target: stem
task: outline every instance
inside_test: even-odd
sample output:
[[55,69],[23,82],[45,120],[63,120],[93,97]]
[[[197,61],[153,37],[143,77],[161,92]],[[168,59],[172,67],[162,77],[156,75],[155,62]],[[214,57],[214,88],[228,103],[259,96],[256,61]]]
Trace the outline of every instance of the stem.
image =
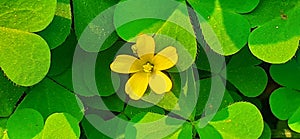
[[272,138],[300,138],[300,133],[295,133],[297,132],[292,131],[289,129],[273,129],[272,132]]

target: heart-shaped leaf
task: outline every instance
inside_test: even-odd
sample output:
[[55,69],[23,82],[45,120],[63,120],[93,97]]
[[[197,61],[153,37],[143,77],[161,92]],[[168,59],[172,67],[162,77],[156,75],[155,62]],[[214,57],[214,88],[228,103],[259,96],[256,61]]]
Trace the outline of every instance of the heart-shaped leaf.
[[188,0],[188,1],[197,13],[204,39],[210,47],[212,49],[216,52],[223,55],[230,55],[234,54],[244,47],[247,42],[250,31],[250,25],[247,20],[247,19],[243,17],[240,13],[244,13],[251,12],[258,4],[259,0],[233,0],[229,1],[225,0],[217,0],[213,1],[209,0],[200,1],[194,0]]
[[[114,17],[114,24],[116,28],[118,35],[125,40],[130,42],[134,42],[135,37],[141,34],[153,34],[155,39],[156,51],[158,52],[164,48],[168,46],[172,46],[176,47],[178,55],[178,61],[176,67],[179,71],[184,71],[190,66],[191,66],[195,59],[197,50],[197,46],[195,37],[192,26],[190,22],[187,7],[183,2],[168,0],[127,0],[120,3],[116,6]],[[173,68],[171,71],[175,71]]]
[[255,56],[264,61],[270,63],[276,63],[274,64],[284,63],[291,59],[295,54],[297,50],[299,45],[300,35],[300,25],[298,24],[300,21],[300,2],[298,5],[288,11],[283,11],[286,13],[281,13],[281,16],[279,15],[272,20],[255,29],[249,36],[249,47],[251,51]]
[[21,139],[19,138],[26,139],[31,139],[39,136],[39,135],[42,131],[44,124],[44,120],[41,114],[37,111],[33,109],[30,109],[26,108],[24,109],[20,109],[13,114],[8,120],[7,123],[8,137],[11,139]]
[[197,130],[200,135],[201,138],[205,139],[216,138],[214,139],[221,138],[219,139],[224,138],[228,139],[235,138],[239,138],[248,139],[259,138],[263,131],[263,124],[264,126],[262,115],[261,115],[259,110],[252,104],[247,102],[237,102],[220,111],[216,113],[215,117],[210,121],[207,121],[207,118],[205,117],[199,120],[198,126],[196,126]]
[[64,138],[75,139],[80,137],[80,132],[79,121],[74,117],[67,113],[54,113],[49,116],[46,121],[45,124],[44,128],[42,132],[42,138],[45,139]]
[[248,48],[244,48],[244,49],[240,51],[240,52],[233,56],[227,65],[226,69],[227,71],[227,80],[233,84],[241,93],[248,97],[255,97],[261,94],[265,89],[267,85],[268,79],[267,75],[264,70],[264,69],[258,66],[261,62],[261,61],[254,57],[250,52]]

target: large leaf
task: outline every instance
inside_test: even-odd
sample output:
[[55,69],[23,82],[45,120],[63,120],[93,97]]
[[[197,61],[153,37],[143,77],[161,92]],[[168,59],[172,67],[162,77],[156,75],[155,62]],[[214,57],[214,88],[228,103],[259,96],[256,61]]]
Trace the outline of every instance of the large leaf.
[[51,23],[46,29],[38,33],[40,35],[45,39],[51,49],[53,49],[63,43],[69,34],[71,29],[71,12],[70,1],[68,0],[57,0],[57,5],[55,15],[52,22]]
[[196,127],[198,132],[199,133],[201,138],[206,139],[215,138],[215,139],[219,138],[228,139],[237,138],[250,139],[259,138],[263,131],[263,127],[264,125],[262,115],[261,115],[259,110],[252,104],[247,102],[237,102],[218,112],[217,112],[215,116],[211,121],[207,121],[207,118],[205,117],[199,120],[198,126]]
[[73,2],[74,12],[74,21],[76,34],[80,45],[84,50],[92,52],[97,52],[109,48],[118,38],[113,25],[113,21],[114,5],[120,0],[102,0],[98,1],[90,0],[77,0]]
[[181,2],[169,0],[128,0],[124,1],[116,6],[114,17],[114,24],[116,28],[118,35],[122,38],[127,41],[134,42],[135,37],[140,34],[153,34],[156,44],[156,52],[158,52],[164,48],[170,45],[176,47],[179,58],[176,67],[181,71],[186,70],[194,61],[196,56],[197,48],[196,41],[189,18],[187,8],[185,4]]
[[24,31],[33,32],[41,31],[47,27],[53,19],[56,7],[56,0],[45,0],[41,1],[31,0],[20,0],[16,1],[6,0],[1,0],[0,5],[0,18],[1,18],[0,22],[0,26]]
[[0,92],[0,105],[1,103],[0,112],[0,117],[6,117],[10,116],[10,115],[13,111],[15,107],[15,106],[20,98],[23,94],[26,88],[22,87],[16,86],[11,82],[4,76],[3,72],[0,72],[0,85],[1,83]]
[[17,111],[8,119],[7,123],[8,135],[10,139],[21,139],[19,138],[26,139],[31,139],[35,137],[38,137],[39,135],[42,131],[44,124],[44,120],[42,116],[38,111],[31,109],[25,108],[27,109],[21,109]]
[[50,53],[49,48],[46,42],[39,36],[28,32],[35,32],[40,31],[46,28],[52,20],[54,16],[56,5],[56,0],[51,0],[39,1],[31,0],[27,1],[23,0],[16,1],[2,0],[0,3],[0,11],[1,15],[0,26],[0,66],[9,79],[10,79],[15,83],[19,85],[25,86],[29,86],[33,85],[37,83],[43,79],[47,73],[50,65]]
[[257,57],[265,62],[278,64],[279,63],[284,63],[291,59],[295,54],[298,48],[300,37],[300,23],[299,25],[300,19],[300,4],[299,4],[288,11],[283,11],[286,13],[282,13],[285,17],[278,16],[255,29],[249,36],[249,47],[252,53]]
[[216,52],[223,55],[230,55],[234,54],[244,47],[247,42],[250,31],[250,25],[248,22],[240,13],[244,13],[251,12],[258,4],[259,0],[233,0],[229,1],[225,0],[206,0],[202,1],[192,0],[187,0],[195,10],[197,12],[200,25],[204,38],[208,45]]
[[44,78],[48,71],[50,66],[50,51],[48,46],[46,42],[39,36],[35,34],[18,30],[0,27],[0,66],[8,78],[14,82],[19,85],[26,86],[30,86],[35,84],[39,82]]
[[267,85],[268,79],[267,75],[264,70],[264,69],[258,66],[261,62],[260,60],[259,60],[251,54],[248,48],[244,48],[244,49],[240,51],[240,52],[233,56],[227,65],[226,69],[227,71],[227,80],[233,84],[241,93],[248,97],[255,97],[261,94],[265,89]]
[[79,121],[68,113],[54,113],[49,116],[46,121],[45,124],[44,128],[42,132],[42,138],[45,139],[57,139],[62,138],[75,139],[80,137],[80,132]]
[[32,108],[38,111],[42,114],[45,119],[50,115],[53,113],[65,112],[70,114],[74,117],[79,121],[83,118],[83,111],[82,104],[78,98],[68,90],[64,88],[52,80],[45,78],[41,83],[37,85],[33,88],[31,90],[18,107],[17,112],[19,109],[26,108]]

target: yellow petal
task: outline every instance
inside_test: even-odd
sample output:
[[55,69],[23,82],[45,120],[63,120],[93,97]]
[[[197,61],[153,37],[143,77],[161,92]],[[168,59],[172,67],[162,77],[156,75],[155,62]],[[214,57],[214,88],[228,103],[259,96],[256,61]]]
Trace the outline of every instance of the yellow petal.
[[145,57],[150,57],[152,58],[154,54],[155,48],[155,43],[153,38],[152,37],[145,34],[138,36],[136,42],[136,44],[131,48],[134,48],[138,56],[141,58],[147,56]]
[[142,97],[146,90],[148,86],[149,78],[150,74],[149,73],[141,72],[136,72],[138,73],[134,73],[127,82],[125,86],[125,91],[129,96],[131,99],[136,100],[140,99]]
[[149,85],[150,87],[155,93],[160,94],[167,92],[169,92],[170,91],[172,87],[172,83],[168,76],[163,73],[160,71],[155,71],[151,76],[149,81]]
[[172,67],[177,63],[178,59],[178,55],[175,47],[169,46],[168,47],[164,49],[154,56],[152,63],[154,66],[154,70],[164,70],[168,69]]
[[142,70],[142,65],[140,61],[140,60],[135,57],[128,55],[118,55],[115,60],[111,63],[110,67],[112,71],[119,73],[132,73],[137,72],[141,70]]

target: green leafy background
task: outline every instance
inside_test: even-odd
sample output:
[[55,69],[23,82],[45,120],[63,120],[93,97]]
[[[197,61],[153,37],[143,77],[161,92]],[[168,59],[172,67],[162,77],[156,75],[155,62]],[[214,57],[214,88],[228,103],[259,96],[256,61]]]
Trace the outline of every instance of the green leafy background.
[[[80,138],[84,139],[109,138],[168,138],[239,139],[300,138],[300,53],[299,49],[300,31],[300,0],[137,0],[45,0],[41,1],[31,0],[0,0],[0,139],[27,139]],[[179,60],[175,67],[166,71],[173,83],[171,91],[159,96],[148,89],[143,98],[138,101],[130,100],[124,91],[124,86],[129,76],[113,73],[110,69],[110,64],[118,54],[133,54],[130,48],[139,34],[147,34],[153,36],[156,44],[156,53],[168,46],[173,46],[177,49]],[[82,64],[74,66],[81,67],[80,75],[74,74],[73,56],[75,52],[79,52],[83,55]],[[80,87],[74,88],[73,80],[75,76],[80,76]],[[94,64],[87,60],[90,55],[97,56]],[[90,65],[94,65],[94,72],[83,70]]]

